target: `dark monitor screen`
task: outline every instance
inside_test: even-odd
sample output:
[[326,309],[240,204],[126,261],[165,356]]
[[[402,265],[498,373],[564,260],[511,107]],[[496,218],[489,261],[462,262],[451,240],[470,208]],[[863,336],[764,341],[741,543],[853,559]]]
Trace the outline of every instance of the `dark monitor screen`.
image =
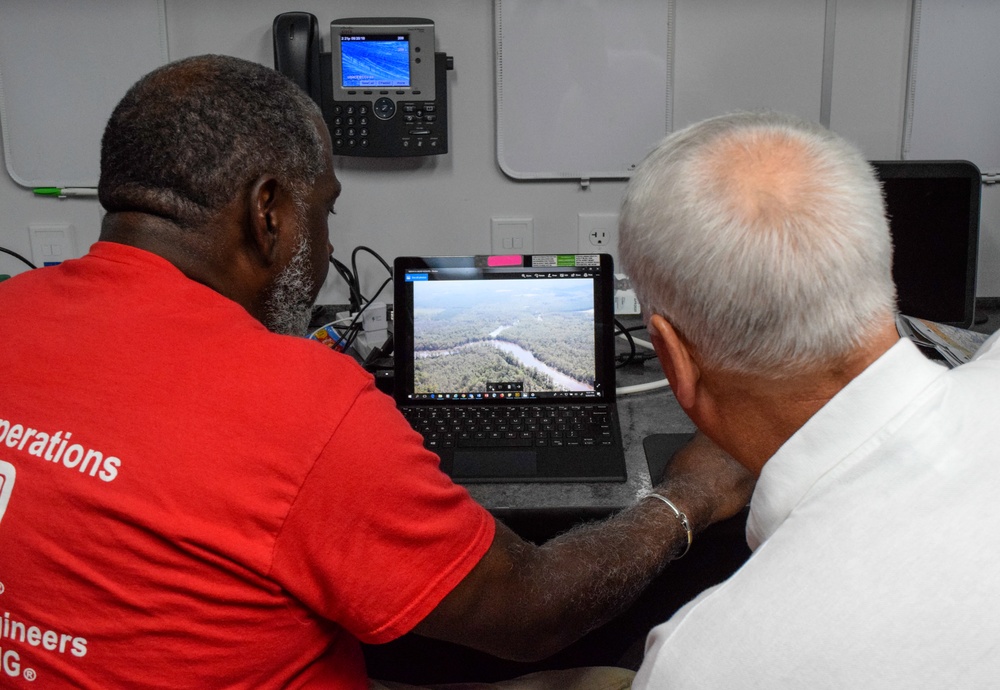
[[889,223],[894,246],[893,274],[897,289],[899,311],[905,315],[965,328],[972,325],[975,313],[975,294],[980,210],[981,176],[975,165],[966,161],[872,161],[873,166],[883,186]]

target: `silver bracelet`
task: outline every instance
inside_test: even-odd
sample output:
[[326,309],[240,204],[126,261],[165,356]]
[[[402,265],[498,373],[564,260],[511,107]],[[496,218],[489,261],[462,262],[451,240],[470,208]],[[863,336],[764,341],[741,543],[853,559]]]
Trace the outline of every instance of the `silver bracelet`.
[[658,493],[654,492],[650,492],[642,498],[655,498],[666,504],[673,512],[675,516],[681,523],[687,534],[687,545],[684,551],[677,558],[682,558],[689,550],[693,541],[693,533],[687,516],[677,508],[675,504],[665,497]]

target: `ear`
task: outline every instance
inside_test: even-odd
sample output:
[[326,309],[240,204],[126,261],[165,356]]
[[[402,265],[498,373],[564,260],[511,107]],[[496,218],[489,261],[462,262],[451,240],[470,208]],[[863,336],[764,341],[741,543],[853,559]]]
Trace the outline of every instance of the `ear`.
[[272,175],[261,175],[251,186],[247,201],[249,222],[247,227],[248,241],[257,251],[266,266],[281,262],[282,245],[290,236],[294,238],[297,231],[297,219],[294,213],[294,202],[289,191]]
[[697,363],[693,357],[689,346],[676,331],[670,322],[660,315],[656,314],[650,318],[648,325],[653,346],[675,396],[682,408],[687,412],[694,406],[697,398],[697,390],[701,372]]

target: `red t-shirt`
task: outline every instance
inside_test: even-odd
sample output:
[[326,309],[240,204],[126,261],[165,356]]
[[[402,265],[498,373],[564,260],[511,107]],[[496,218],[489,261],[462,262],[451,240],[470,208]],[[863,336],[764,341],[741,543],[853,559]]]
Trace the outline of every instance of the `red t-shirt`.
[[0,687],[38,687],[367,688],[359,641],[386,642],[412,629],[477,563],[493,541],[492,517],[439,470],[437,459],[354,361],[311,341],[272,334],[238,305],[185,276],[161,257],[124,245],[98,242],[83,259],[25,273],[0,285],[0,532]]

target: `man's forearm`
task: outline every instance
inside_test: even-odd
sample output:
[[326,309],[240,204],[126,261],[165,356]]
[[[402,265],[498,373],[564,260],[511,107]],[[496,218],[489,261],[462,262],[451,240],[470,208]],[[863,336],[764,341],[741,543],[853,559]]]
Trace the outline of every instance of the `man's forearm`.
[[[499,522],[493,546],[480,563],[444,602],[414,630],[418,633],[463,644],[510,660],[533,661],[551,655],[622,612],[663,568],[687,548],[687,532],[668,506],[657,500],[645,500],[605,521],[582,525],[539,546],[526,542]],[[677,498],[678,507],[685,503]]]
[[[555,538],[538,548],[534,557],[533,587],[544,594],[534,610],[535,620],[523,620],[524,627],[538,630],[540,636],[553,646],[540,656],[557,651],[625,610],[667,565],[686,551],[688,544],[687,530],[667,505],[655,499],[647,499],[605,521],[583,525]],[[677,498],[679,508],[684,502]]]
[[[507,658],[522,660],[537,660],[559,650],[621,612],[666,565],[688,548],[688,531],[669,504],[651,497],[602,522],[580,526],[539,546],[528,543],[498,522],[492,547],[459,585],[414,629],[420,634],[451,641]],[[668,466],[665,482],[654,488],[685,514],[694,532],[737,513],[748,501],[755,481],[750,473],[703,436],[699,435],[676,454]]]

